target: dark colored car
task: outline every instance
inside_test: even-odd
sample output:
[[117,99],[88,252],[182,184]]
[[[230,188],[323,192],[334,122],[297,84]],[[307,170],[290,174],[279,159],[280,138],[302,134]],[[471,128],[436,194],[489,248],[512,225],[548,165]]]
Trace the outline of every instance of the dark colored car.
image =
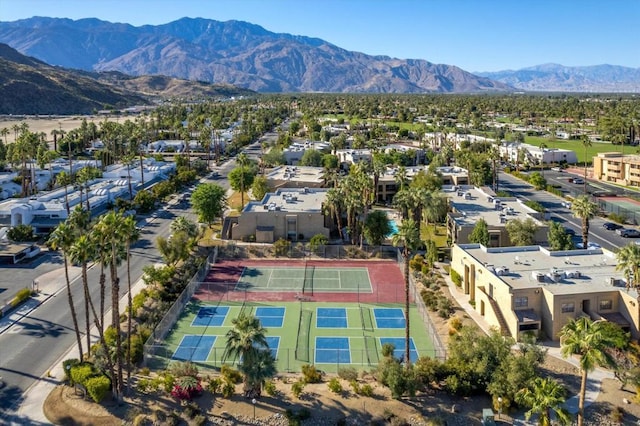
[[565,230],[566,234],[573,236],[577,234],[576,233],[574,229],[567,227],[565,227]]
[[603,227],[607,230],[611,230],[615,231],[615,230],[623,228],[623,226],[622,225],[610,222],[605,222],[603,225]]

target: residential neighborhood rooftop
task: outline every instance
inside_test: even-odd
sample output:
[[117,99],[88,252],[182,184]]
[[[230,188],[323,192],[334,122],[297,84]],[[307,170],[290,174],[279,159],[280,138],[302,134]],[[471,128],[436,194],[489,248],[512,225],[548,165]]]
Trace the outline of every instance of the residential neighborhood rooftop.
[[616,270],[617,261],[614,253],[604,249],[586,250],[550,251],[540,246],[502,247],[485,247],[479,244],[461,244],[460,248],[502,279],[506,284],[515,289],[521,289],[541,287],[554,294],[560,295],[565,294],[588,293],[625,288],[623,272]]
[[292,212],[319,212],[326,197],[328,189],[308,188],[298,188],[294,189],[286,188],[280,188],[276,192],[266,194],[264,198],[260,201],[255,201],[248,203],[243,212],[271,212],[275,211]]

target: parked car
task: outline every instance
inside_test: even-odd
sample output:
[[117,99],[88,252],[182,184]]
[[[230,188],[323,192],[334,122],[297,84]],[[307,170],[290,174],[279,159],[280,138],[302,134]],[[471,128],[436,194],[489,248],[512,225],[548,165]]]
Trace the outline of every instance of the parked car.
[[481,422],[483,426],[496,426],[495,417],[495,416],[492,409],[488,408],[484,408],[482,411],[482,420]]
[[614,230],[622,229],[623,227],[622,225],[611,222],[606,222],[603,224],[603,228],[604,228],[607,230]]
[[572,236],[576,235],[576,231],[574,229],[567,227],[565,227],[565,233]]
[[585,183],[584,179],[580,178],[573,178],[573,179],[569,181],[574,184],[583,184]]
[[[588,242],[587,246],[587,250],[594,250],[602,248],[600,247],[602,246],[598,244],[593,242]],[[576,248],[579,249],[583,249],[584,247],[582,242],[580,242],[576,244]]]
[[636,238],[640,237],[640,231],[633,229],[626,228],[622,228],[615,231],[617,234],[625,238]]

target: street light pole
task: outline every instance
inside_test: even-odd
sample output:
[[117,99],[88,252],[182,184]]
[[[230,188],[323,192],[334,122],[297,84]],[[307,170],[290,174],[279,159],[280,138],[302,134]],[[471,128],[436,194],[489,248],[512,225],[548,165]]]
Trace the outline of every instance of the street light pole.
[[256,404],[257,402],[255,398],[254,397],[251,401],[253,405],[253,415],[254,421],[256,418]]
[[498,419],[501,419],[502,407],[502,397],[498,397]]

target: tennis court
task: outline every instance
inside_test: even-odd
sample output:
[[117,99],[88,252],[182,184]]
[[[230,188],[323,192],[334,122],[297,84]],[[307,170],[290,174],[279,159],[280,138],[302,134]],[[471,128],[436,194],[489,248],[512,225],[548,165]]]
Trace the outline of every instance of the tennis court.
[[[375,367],[381,358],[382,344],[391,343],[395,346],[394,356],[400,358],[404,357],[404,311],[401,304],[383,304],[385,305],[329,302],[243,302],[225,301],[215,305],[193,300],[186,308],[167,337],[162,351],[156,351],[158,366],[167,365],[170,360],[186,360],[194,362],[204,368],[219,368],[222,364],[236,365],[242,359],[224,359],[227,332],[233,327],[232,320],[242,313],[253,313],[265,328],[268,346],[275,357],[278,371],[300,371],[303,364],[315,364],[327,372],[336,372],[341,366],[348,365],[358,369]],[[410,346],[412,361],[421,356],[435,356],[434,347],[417,310],[412,305],[409,314],[412,321]]]
[[303,293],[324,292],[349,292],[372,293],[372,287],[367,268],[355,268],[351,267],[345,268],[319,267],[312,265],[301,267],[286,267],[248,266],[244,268],[233,291],[255,291],[259,292],[288,291],[298,291]]

